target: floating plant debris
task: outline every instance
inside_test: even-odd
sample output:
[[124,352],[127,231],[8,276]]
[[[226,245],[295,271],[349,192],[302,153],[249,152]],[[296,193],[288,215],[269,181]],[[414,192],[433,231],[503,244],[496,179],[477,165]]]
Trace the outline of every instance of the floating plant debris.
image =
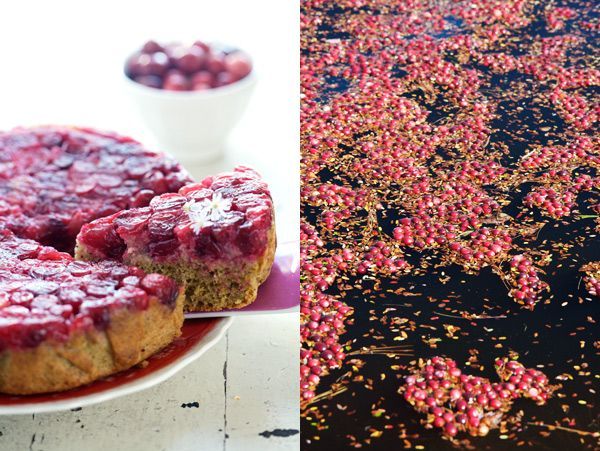
[[[600,71],[598,64],[599,7],[594,2],[469,0],[448,2],[371,0],[302,0],[301,5],[301,325],[300,382],[305,449],[319,450],[333,447],[450,449],[457,444],[470,449],[565,448],[598,448],[600,336],[597,331],[600,240],[600,138],[598,134]],[[478,373],[477,388],[516,386],[506,399],[496,395],[464,400],[482,414],[469,423],[452,403],[433,406],[452,410],[439,419],[410,394],[408,403],[398,399],[397,388],[412,376],[435,358],[439,364],[465,362],[461,375]],[[497,354],[510,356],[498,362],[495,375],[490,363]]]

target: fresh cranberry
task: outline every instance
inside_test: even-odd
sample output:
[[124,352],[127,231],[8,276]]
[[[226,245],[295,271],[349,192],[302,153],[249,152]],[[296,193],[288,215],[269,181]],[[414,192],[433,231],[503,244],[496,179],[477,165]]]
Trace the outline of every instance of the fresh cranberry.
[[224,59],[225,55],[221,53],[217,53],[211,52],[207,57],[205,63],[205,68],[214,74],[217,74],[226,70],[225,62]]
[[162,76],[166,73],[170,66],[170,62],[169,57],[164,53],[162,52],[152,53],[148,69],[152,75]]
[[163,84],[162,88],[166,90],[177,91],[185,91],[189,89],[190,85],[189,81],[185,75],[179,73],[175,73],[171,72],[166,75]]
[[204,53],[209,53],[211,49],[210,50],[210,46],[206,43],[198,40],[194,42],[193,46],[200,48]]
[[175,67],[187,74],[191,74],[202,69],[205,63],[206,57],[205,52],[200,47],[196,46],[186,47],[182,45],[171,50],[169,55]]
[[143,75],[152,75],[152,59],[151,55],[146,54],[142,53],[138,53],[129,58],[126,64],[126,72],[130,77],[135,77]]
[[212,84],[214,80],[214,76],[211,72],[207,71],[199,71],[192,76],[191,80],[192,84],[202,83],[210,85]]
[[[129,78],[146,86],[175,91],[185,91],[190,90],[201,91],[230,84],[247,76],[252,69],[249,57],[238,49],[219,46],[211,46],[198,40],[191,47],[175,43],[162,46],[154,41],[148,41],[142,48],[128,59],[125,65],[125,72]],[[161,83],[159,87],[157,77],[161,77]]]
[[231,74],[234,80],[239,80],[247,76],[251,71],[251,64],[249,59],[247,55],[242,52],[238,51],[229,54],[225,56],[224,60],[225,70]]
[[195,91],[203,91],[211,89],[213,86],[214,85],[202,82],[197,82],[199,83],[193,83],[192,86],[192,90]]
[[215,81],[215,77],[211,72],[207,71],[200,71],[193,75],[191,81],[192,89],[198,91],[204,90],[212,88]]
[[219,87],[227,85],[233,83],[235,80],[234,76],[229,72],[224,71],[219,73],[218,73],[215,78],[213,84],[214,87]]
[[160,89],[162,87],[163,83],[161,77],[154,75],[142,75],[134,78],[134,82],[135,81],[143,85],[148,87]]
[[164,49],[160,44],[155,41],[151,40],[149,40],[143,45],[142,50],[143,53],[148,53],[150,54],[164,51]]

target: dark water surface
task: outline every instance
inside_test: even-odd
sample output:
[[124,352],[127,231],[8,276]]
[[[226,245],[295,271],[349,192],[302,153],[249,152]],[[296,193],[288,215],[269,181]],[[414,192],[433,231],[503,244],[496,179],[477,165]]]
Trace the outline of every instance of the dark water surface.
[[[504,434],[494,429],[484,438],[469,438],[461,445],[475,449],[511,450],[524,448],[545,450],[568,449],[600,449],[599,438],[565,430],[550,430],[530,423],[539,422],[590,432],[600,432],[600,410],[597,403],[600,390],[599,323],[600,299],[591,297],[586,291],[579,270],[583,263],[600,259],[600,246],[590,201],[596,193],[580,195],[572,215],[562,220],[539,217],[545,224],[534,241],[521,244],[528,248],[552,251],[553,260],[544,270],[543,279],[550,284],[550,294],[531,311],[520,308],[507,295],[507,289],[499,277],[486,267],[478,274],[467,274],[457,265],[435,267],[437,256],[432,254],[428,274],[361,282],[362,287],[343,291],[344,301],[354,308],[353,321],[340,341],[349,343],[349,352],[364,348],[398,345],[410,346],[411,356],[371,355],[349,355],[343,367],[322,378],[317,395],[341,380],[345,381],[346,391],[314,404],[324,419],[319,429],[314,415],[305,416],[302,423],[303,449],[315,451],[344,449],[359,444],[365,449],[389,450],[420,445],[433,450],[457,449],[457,445],[443,438],[438,430],[426,430],[419,421],[423,418],[397,392],[411,360],[439,355],[452,357],[465,372],[497,380],[493,365],[494,359],[516,353],[525,367],[537,367],[552,381],[563,385],[543,407],[529,400],[517,399],[510,414],[522,413],[522,421]],[[528,150],[530,143],[561,145],[566,125],[556,112],[536,102],[537,95],[515,101],[504,99],[499,103],[499,116],[491,125],[495,130],[489,144],[504,143],[511,149],[502,164],[510,168]],[[518,32],[521,42],[554,35],[545,28],[542,14],[547,4],[537,3],[532,13],[538,18]],[[516,83],[531,83],[530,78],[515,71],[504,74],[494,74],[489,77],[490,96],[500,95]],[[523,183],[518,191],[508,194],[512,202],[502,210],[514,218],[531,186]],[[440,97],[435,105],[427,105],[430,123],[451,115],[451,107]],[[402,341],[395,340],[400,332],[389,324],[395,318],[405,318],[415,326]],[[348,88],[347,81],[329,81],[329,87],[322,93],[324,100]],[[397,218],[390,207],[387,216],[378,218],[384,233],[391,235]],[[568,5],[589,16],[589,20],[597,20],[597,12],[587,3],[572,2]],[[318,209],[304,204],[302,217],[317,225]],[[350,38],[324,24],[320,30],[323,38]],[[459,19],[450,19],[453,29],[432,36],[439,39],[458,32],[463,25]],[[594,36],[590,33],[580,56],[598,50]],[[332,7],[323,9],[332,18],[340,21],[348,9]],[[413,250],[407,257],[408,262],[422,261],[428,257]],[[349,377],[353,357],[365,364]],[[336,172],[325,170],[320,173],[321,181],[331,181]],[[492,317],[470,320],[460,316],[464,312]],[[597,100],[597,88],[591,87],[583,94]],[[556,252],[558,243],[571,245],[568,251]],[[415,91],[406,95],[419,101],[421,93]],[[448,326],[455,326],[454,338],[447,336]],[[326,292],[335,295],[341,292],[334,286]],[[569,22],[561,34],[570,32],[572,26]],[[402,287],[409,295],[393,293]],[[426,341],[438,338],[434,348]],[[525,130],[517,140],[513,132]],[[511,54],[519,55],[519,47],[515,46]],[[398,77],[404,76],[402,68],[398,68]],[[597,129],[585,132],[597,136]],[[374,416],[381,408],[385,413]]]

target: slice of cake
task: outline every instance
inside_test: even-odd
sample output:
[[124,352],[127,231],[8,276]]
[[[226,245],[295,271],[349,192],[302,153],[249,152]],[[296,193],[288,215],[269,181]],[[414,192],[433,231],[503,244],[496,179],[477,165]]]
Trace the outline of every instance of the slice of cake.
[[84,223],[128,208],[146,206],[154,196],[168,192],[174,192],[192,180],[179,164],[167,156],[150,151],[133,139],[112,133],[78,128],[53,126],[21,128],[0,134],[0,227],[12,230],[17,236],[36,240],[42,244],[52,246],[62,251],[73,252],[77,234]]
[[41,245],[33,240],[19,238],[6,229],[0,232],[0,392],[12,394],[32,394],[65,390],[89,383],[97,379],[131,367],[166,346],[179,335],[183,320],[183,293],[173,279],[157,274],[147,274],[140,269],[126,266],[114,261],[95,263],[76,261],[69,255]]
[[76,257],[85,260],[100,260],[111,258],[139,267],[150,272],[156,272],[170,276],[185,286],[185,307],[186,311],[213,311],[244,307],[255,300],[258,286],[266,279],[272,266],[276,244],[275,226],[272,200],[267,186],[255,171],[245,167],[238,167],[234,171],[207,178],[198,183],[185,186],[178,193],[164,194],[153,199],[148,207],[126,210],[84,225],[77,238]]

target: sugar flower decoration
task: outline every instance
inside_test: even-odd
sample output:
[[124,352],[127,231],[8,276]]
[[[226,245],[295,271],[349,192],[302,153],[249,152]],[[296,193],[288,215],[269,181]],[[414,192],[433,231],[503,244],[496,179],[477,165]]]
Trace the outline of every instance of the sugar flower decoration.
[[213,194],[212,199],[203,199],[202,201],[190,200],[182,207],[187,214],[192,222],[191,229],[197,234],[199,234],[201,229],[218,221],[226,217],[232,206],[232,200],[223,198],[219,192]]

